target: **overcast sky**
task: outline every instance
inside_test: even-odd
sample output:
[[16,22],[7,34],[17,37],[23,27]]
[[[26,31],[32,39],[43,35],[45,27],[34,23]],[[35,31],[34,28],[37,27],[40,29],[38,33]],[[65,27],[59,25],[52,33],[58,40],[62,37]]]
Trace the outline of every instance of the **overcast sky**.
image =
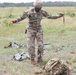
[[[24,3],[29,2],[34,2],[36,0],[0,0],[0,3],[7,2],[17,3],[26,2]],[[76,0],[41,0],[44,1],[75,1],[76,3]]]

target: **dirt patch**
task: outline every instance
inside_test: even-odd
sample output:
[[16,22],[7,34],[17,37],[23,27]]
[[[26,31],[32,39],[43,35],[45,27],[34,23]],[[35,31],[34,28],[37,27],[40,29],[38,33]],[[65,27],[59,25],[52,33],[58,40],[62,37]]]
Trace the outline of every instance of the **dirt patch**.
[[4,72],[0,72],[0,75],[12,75],[10,73]]
[[1,24],[0,24],[1,27],[3,25]]
[[38,67],[35,67],[34,70],[34,74],[42,74],[43,73],[43,69]]

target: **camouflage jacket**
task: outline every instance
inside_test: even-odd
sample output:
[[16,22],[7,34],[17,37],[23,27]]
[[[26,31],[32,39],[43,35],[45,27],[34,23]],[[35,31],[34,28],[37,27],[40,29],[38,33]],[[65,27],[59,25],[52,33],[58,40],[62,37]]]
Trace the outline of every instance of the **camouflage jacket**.
[[14,23],[19,22],[25,19],[26,18],[28,18],[29,19],[27,28],[30,29],[37,29],[35,30],[40,29],[41,29],[41,24],[40,24],[43,17],[47,17],[49,19],[56,19],[60,17],[59,15],[53,16],[54,15],[49,15],[46,11],[42,10],[41,9],[38,13],[36,12],[35,11],[34,7],[31,8],[22,14],[23,15],[15,20],[14,19]]

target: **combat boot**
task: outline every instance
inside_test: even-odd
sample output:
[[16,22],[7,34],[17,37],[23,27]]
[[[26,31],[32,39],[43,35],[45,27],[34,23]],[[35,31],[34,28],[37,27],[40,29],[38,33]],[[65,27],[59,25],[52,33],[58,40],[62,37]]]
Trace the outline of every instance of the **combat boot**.
[[31,59],[31,64],[36,65],[37,64],[35,60],[33,59]]
[[38,58],[37,61],[37,63],[39,63],[43,61],[42,58]]

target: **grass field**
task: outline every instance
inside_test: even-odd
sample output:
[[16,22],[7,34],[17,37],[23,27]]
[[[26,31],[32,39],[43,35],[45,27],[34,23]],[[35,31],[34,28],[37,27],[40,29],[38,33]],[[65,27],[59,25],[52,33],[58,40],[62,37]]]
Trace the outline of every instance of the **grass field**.
[[[10,48],[4,49],[4,46],[6,46],[10,43],[8,42],[15,42],[23,44],[27,44],[26,36],[25,31],[26,26],[27,22],[28,19],[26,19],[18,23],[12,25],[8,25],[8,24],[10,21],[15,19],[20,16],[23,12],[27,10],[26,6],[24,9],[24,7],[19,8],[13,7],[15,8],[0,8],[0,75],[31,75],[29,74],[35,75],[34,72],[35,72],[35,68],[39,67],[39,68],[44,65],[45,65],[46,62],[51,58],[55,58],[57,57],[64,60],[68,60],[71,64],[70,64],[72,68],[72,74],[70,75],[76,75],[76,7],[46,7],[42,9],[44,9],[51,14],[61,13],[61,12],[65,14],[65,24],[63,24],[63,18],[55,19],[57,20],[48,19],[44,18],[41,23],[42,25],[44,36],[44,43],[49,44],[51,45],[45,45],[45,49],[43,59],[44,59],[43,63],[38,64],[34,66],[35,65],[30,64],[30,60],[26,60],[20,61],[22,62],[12,60],[13,55],[14,55],[19,52],[23,52],[27,51],[27,50],[26,46],[25,48],[19,48],[21,49],[15,48]],[[38,74],[40,75],[44,75],[43,72],[42,74]]]

